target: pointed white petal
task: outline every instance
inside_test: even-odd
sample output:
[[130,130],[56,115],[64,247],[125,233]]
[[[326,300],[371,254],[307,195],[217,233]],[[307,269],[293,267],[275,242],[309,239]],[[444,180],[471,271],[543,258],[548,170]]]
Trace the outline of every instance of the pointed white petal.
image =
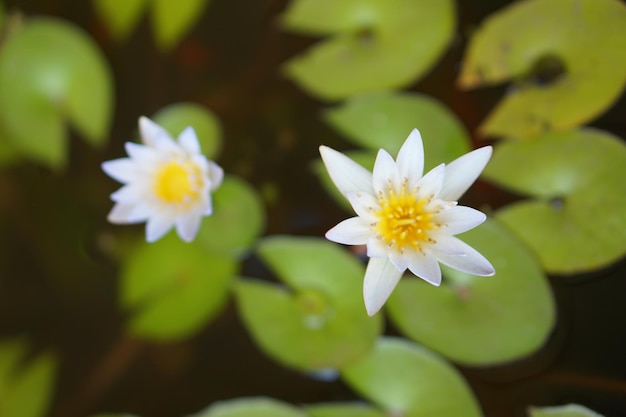
[[154,242],[159,239],[164,235],[170,230],[174,223],[173,219],[167,216],[161,215],[154,215],[148,219],[146,226],[146,240],[150,243]]
[[441,164],[434,168],[426,174],[418,181],[416,186],[419,187],[419,194],[425,197],[431,195],[435,197],[440,193],[446,174],[446,169],[445,164]]
[[448,238],[458,240],[457,244],[463,251],[465,255],[461,256],[455,256],[433,251],[433,254],[441,263],[461,271],[475,275],[482,276],[490,276],[495,274],[495,270],[488,260],[477,251],[465,243],[454,237],[450,237]]
[[197,213],[190,213],[186,215],[178,217],[175,222],[176,230],[179,236],[183,241],[188,242],[193,241],[200,227],[202,218],[201,214]]
[[437,233],[431,234],[431,237],[436,243],[428,245],[426,248],[427,252],[437,258],[439,254],[454,256],[465,256],[465,247],[458,244],[458,242],[462,242],[457,238],[447,234],[443,233]]
[[108,215],[107,218],[108,221],[114,224],[128,224],[141,222],[146,220],[146,218],[138,220],[132,218],[132,214],[135,209],[135,205],[122,203],[116,203]]
[[200,204],[201,205],[199,210],[201,210],[203,216],[208,216],[212,215],[213,211],[213,209],[212,202],[213,204],[213,199],[210,193],[207,193]]
[[423,175],[424,159],[423,144],[421,136],[417,129],[413,129],[407,139],[402,146],[398,154],[396,161],[397,166],[401,180],[408,179],[409,181],[409,187],[412,188]]
[[439,286],[441,282],[441,270],[436,258],[427,254],[423,254],[420,252],[411,252],[410,257],[411,257],[409,266],[409,270],[418,277],[423,279],[433,285]]
[[384,243],[382,239],[378,239],[377,237],[373,236],[367,241],[367,256],[371,258],[373,257],[380,258],[384,257],[387,258],[390,250],[388,246]]
[[390,154],[381,148],[378,152],[373,170],[372,183],[373,181],[373,187],[376,194],[382,193],[386,196],[388,193],[388,188],[390,183],[394,190],[398,190],[401,182],[397,166]]
[[410,256],[407,252],[403,253],[396,250],[389,250],[389,258],[391,262],[397,269],[402,271],[406,270],[409,266],[410,262]]
[[360,191],[373,194],[372,179],[372,174],[366,169],[343,154],[335,150],[325,146],[320,146],[319,150],[324,163],[331,179],[342,194],[346,195],[347,193]]
[[130,158],[122,158],[104,162],[101,165],[104,172],[109,176],[117,181],[122,183],[126,183],[132,181],[137,174],[136,166]]
[[141,138],[143,143],[151,147],[157,147],[161,144],[171,142],[173,142],[168,132],[150,119],[142,115],[139,119],[139,126]]
[[447,165],[446,176],[443,187],[438,198],[446,200],[455,201],[459,199],[475,181],[481,173],[491,157],[492,151],[492,146],[486,146],[481,148],[477,149],[458,158]]
[[142,169],[147,166],[150,167],[159,162],[159,154],[154,149],[144,145],[131,142],[125,142],[125,149],[127,153],[133,161],[137,163],[137,169]]
[[224,177],[224,173],[222,168],[216,163],[212,161],[208,161],[208,175],[210,182],[210,190],[213,191],[217,189],[222,183]]
[[369,223],[360,217],[352,217],[341,222],[331,229],[325,234],[326,238],[334,242],[349,245],[357,245],[366,244],[372,233],[371,227]]
[[189,126],[182,131],[178,137],[178,143],[187,153],[192,154],[197,154],[201,152],[200,145],[197,136],[193,127]]
[[455,235],[469,230],[483,223],[486,219],[486,215],[479,211],[469,207],[463,206],[456,206],[443,211],[437,216],[436,221],[442,225],[441,232],[450,235]]
[[367,193],[363,192],[352,192],[345,195],[350,203],[358,216],[362,217],[366,220],[371,223],[376,221],[377,219],[374,213],[380,209],[378,201],[375,197]]
[[363,289],[364,301],[368,315],[372,316],[378,312],[384,304],[396,286],[402,275],[403,271],[398,270],[387,258],[370,258],[366,270]]
[[143,190],[134,183],[132,183],[124,186],[112,193],[110,197],[113,201],[121,203],[133,204],[138,203],[144,198],[144,194]]
[[133,209],[128,215],[128,223],[137,223],[147,221],[151,217],[155,210],[146,202],[142,201],[136,204],[135,204]]

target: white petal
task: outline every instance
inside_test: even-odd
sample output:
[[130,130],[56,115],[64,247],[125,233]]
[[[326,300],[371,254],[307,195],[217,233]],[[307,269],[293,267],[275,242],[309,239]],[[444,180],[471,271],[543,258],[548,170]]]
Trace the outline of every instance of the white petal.
[[366,244],[372,233],[371,227],[369,223],[360,217],[352,217],[341,222],[327,232],[325,236],[328,239],[334,242],[349,245],[357,245]]
[[398,270],[387,258],[371,258],[368,263],[366,270],[363,289],[364,301],[368,315],[372,316],[380,310],[396,286],[402,275],[403,271]]
[[433,254],[441,263],[461,271],[475,275],[482,276],[490,276],[495,274],[495,270],[488,260],[477,251],[465,243],[454,237],[449,237],[458,241],[457,243],[466,255],[461,256],[445,255],[447,254],[433,252]]
[[409,179],[409,187],[412,188],[423,175],[424,159],[423,144],[421,136],[417,129],[413,129],[407,139],[402,146],[398,154],[396,161],[397,166],[401,179]]
[[382,239],[378,239],[377,237],[373,236],[367,242],[367,256],[371,258],[372,257],[388,257],[390,249],[384,242]]
[[164,143],[173,142],[168,132],[150,119],[142,115],[139,119],[139,126],[141,138],[143,143],[151,147],[158,147]]
[[397,269],[402,271],[406,270],[409,266],[410,262],[410,257],[407,252],[403,253],[396,250],[388,250],[389,258],[391,262]]
[[116,202],[123,203],[135,204],[140,202],[144,197],[143,189],[139,188],[135,183],[131,183],[124,186],[119,189],[111,194],[110,199]]
[[154,149],[147,146],[131,142],[125,142],[125,149],[127,153],[138,165],[138,170],[143,166],[151,166],[159,162],[159,154]]
[[178,137],[178,142],[181,147],[187,152],[191,154],[197,154],[201,152],[200,145],[197,136],[193,127],[189,126],[189,127],[185,128],[182,133]]
[[164,235],[170,230],[174,223],[173,219],[167,216],[161,215],[156,215],[149,218],[146,225],[146,240],[150,243],[154,242],[159,239]]
[[191,213],[184,216],[178,217],[175,222],[176,230],[179,236],[183,241],[188,242],[193,241],[200,227],[202,218],[201,214],[197,213]]
[[441,232],[450,235],[454,235],[465,232],[483,223],[486,219],[486,215],[478,210],[464,206],[456,206],[443,211],[439,214],[436,219],[437,222],[443,224]]
[[224,176],[223,169],[219,165],[212,161],[208,161],[208,176],[210,180],[210,190],[213,191],[217,189],[222,183]]
[[446,169],[445,164],[441,164],[434,168],[421,178],[418,182],[416,186],[419,187],[419,191],[420,195],[425,196],[431,195],[435,197],[440,193],[446,174]]
[[361,191],[373,194],[372,179],[372,174],[366,169],[340,152],[325,146],[320,146],[319,150],[324,163],[331,179],[340,192],[345,195],[350,192],[356,192]]
[[135,203],[133,210],[129,213],[128,218],[128,223],[137,223],[142,222],[147,220],[151,217],[155,210],[146,202],[142,201],[136,204]]
[[475,181],[481,173],[492,155],[492,146],[485,146],[464,155],[458,158],[447,165],[446,171],[446,175],[443,187],[439,195],[440,199],[455,201],[459,199]]
[[423,254],[420,252],[411,252],[411,257],[409,266],[409,270],[418,277],[423,279],[433,285],[439,286],[441,282],[441,270],[436,258],[427,254]]
[[108,215],[107,218],[108,221],[114,224],[128,224],[141,222],[146,220],[146,218],[138,220],[132,219],[132,214],[135,208],[134,204],[116,203]]
[[206,193],[205,197],[201,203],[201,207],[200,209],[202,213],[202,215],[206,216],[210,216],[213,212],[212,199],[212,197],[210,193]]
[[377,196],[381,191],[384,195],[388,195],[388,188],[390,183],[394,190],[398,190],[401,182],[397,166],[391,155],[383,149],[380,149],[377,155],[373,171],[372,181],[374,190]]
[[112,178],[119,182],[124,183],[130,182],[134,179],[137,174],[137,170],[135,165],[130,158],[121,158],[114,160],[103,162],[101,166],[104,172]]
[[462,242],[458,238],[445,234],[443,232],[439,234],[435,233],[430,236],[437,242],[426,247],[427,252],[437,258],[439,254],[454,256],[465,256],[465,247],[458,244],[458,242]]
[[376,221],[377,219],[373,213],[380,209],[378,201],[375,197],[367,193],[363,192],[353,192],[345,195],[355,211],[356,214],[371,223]]

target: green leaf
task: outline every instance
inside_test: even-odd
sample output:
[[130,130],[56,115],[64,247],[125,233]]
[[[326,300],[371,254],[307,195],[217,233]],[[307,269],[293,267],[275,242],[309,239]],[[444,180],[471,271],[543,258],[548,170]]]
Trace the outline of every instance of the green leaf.
[[215,403],[204,410],[188,417],[307,417],[302,411],[295,407],[290,405],[273,399],[260,397],[253,397],[251,398],[242,398],[219,402]]
[[568,404],[568,405],[545,407],[531,407],[529,410],[530,417],[603,417],[603,416],[583,406],[576,404]]
[[542,82],[526,82],[511,90],[480,127],[482,134],[489,135],[523,138],[537,135],[547,130],[565,130],[585,123],[602,113],[620,96],[626,81],[626,13],[623,2],[614,0],[531,0],[519,1],[489,17],[474,35],[464,61],[459,83],[464,89],[500,83],[512,79],[531,76],[534,68],[544,66],[548,76],[554,70],[564,69],[565,73],[548,85]]
[[361,403],[326,403],[322,404],[308,405],[304,407],[306,412],[309,417],[386,417],[385,413],[368,405]]
[[620,139],[602,131],[590,129],[582,129],[577,131],[547,134],[532,141],[506,143],[496,148],[494,155],[483,175],[491,181],[504,187],[535,197],[535,200],[526,200],[506,206],[497,213],[497,217],[534,250],[544,269],[552,273],[568,274],[592,270],[603,267],[623,257],[626,253],[626,210],[626,184],[623,180],[623,169],[626,164],[626,147]]
[[166,50],[171,48],[176,45],[181,38],[197,21],[201,17],[203,10],[209,2],[209,0],[184,0],[180,1],[162,0],[152,0],[151,16],[156,38],[157,44],[161,49]]
[[417,94],[392,92],[366,94],[353,97],[334,109],[327,111],[325,115],[326,121],[356,144],[377,151],[381,147],[395,156],[413,128],[419,129],[424,142],[426,161],[425,169],[429,170],[442,162],[450,161],[470,151],[470,139],[461,122],[444,106],[428,96]]
[[159,110],[152,118],[155,122],[167,130],[173,137],[177,137],[184,129],[190,126],[194,128],[204,154],[210,159],[215,159],[218,155],[221,148],[222,134],[219,121],[215,115],[207,108],[198,104],[185,102],[172,104]]
[[417,80],[431,68],[449,43],[454,32],[455,18],[453,1],[447,0],[435,2],[408,0],[398,0],[391,2],[378,0],[337,2],[333,0],[297,0],[292,2],[282,18],[283,26],[292,31],[319,34],[332,34],[333,36],[290,60],[285,67],[286,74],[311,94],[326,100],[337,100],[365,92],[402,87]]
[[457,371],[441,358],[424,348],[399,338],[384,337],[380,339],[369,355],[358,362],[345,368],[342,372],[343,380],[359,394],[383,408],[391,415],[400,415],[408,417],[428,416],[433,417],[476,417],[481,416],[480,408],[468,386]]
[[245,325],[260,348],[273,358],[283,364],[300,370],[311,371],[341,368],[369,351],[381,331],[382,324],[379,316],[369,318],[364,309],[362,295],[363,266],[340,247],[322,239],[280,236],[274,236],[261,241],[258,248],[259,255],[288,287],[255,280],[240,280],[236,286],[237,305]]
[[402,333],[454,361],[473,366],[493,365],[521,358],[535,351],[543,345],[555,325],[555,306],[549,285],[536,259],[522,243],[496,221],[490,220],[482,225],[459,236],[489,259],[495,267],[496,275],[492,277],[478,277],[443,267],[444,279],[442,287],[435,287],[415,277],[404,277],[386,304],[391,318]]
[[114,38],[119,40],[127,38],[130,33],[138,23],[145,9],[149,3],[149,0],[94,0],[93,3],[99,15],[101,15]]
[[236,263],[228,256],[205,251],[199,244],[189,244],[181,241],[171,232],[168,236],[152,244],[143,243],[127,260],[122,271],[121,280],[121,300],[123,307],[132,313],[128,325],[130,331],[139,337],[158,340],[173,340],[187,337],[198,330],[220,311],[226,301],[231,280],[236,271]]
[[107,137],[112,107],[112,82],[107,64],[94,43],[82,30],[64,21],[50,18],[38,18],[30,21],[26,26],[9,37],[3,45],[0,57],[0,123],[5,134],[22,152],[47,165],[56,168],[64,166],[67,156],[68,140],[65,123],[67,119],[84,138],[95,145],[102,144]]
[[213,251],[232,255],[239,258],[248,251],[260,235],[265,225],[265,214],[263,204],[256,190],[243,180],[233,176],[226,176],[223,183],[213,194],[213,215],[204,218],[197,237],[198,242]]

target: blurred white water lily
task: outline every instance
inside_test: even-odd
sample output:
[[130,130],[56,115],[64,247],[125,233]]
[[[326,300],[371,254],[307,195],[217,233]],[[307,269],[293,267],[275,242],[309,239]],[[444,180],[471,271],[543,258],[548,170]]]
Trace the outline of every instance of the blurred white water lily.
[[441,270],[438,262],[474,275],[489,276],[495,273],[494,268],[481,254],[454,236],[476,227],[486,219],[485,214],[472,208],[458,205],[456,200],[470,187],[480,174],[490,158],[492,150],[489,146],[475,150],[446,165],[442,163],[423,176],[424,157],[422,140],[418,130],[414,129],[402,146],[395,161],[384,149],[379,150],[372,173],[343,154],[325,146],[320,147],[321,156],[331,178],[337,187],[348,199],[357,215],[341,222],[326,233],[326,238],[335,242],[348,245],[367,245],[367,254],[370,258],[365,274],[363,291],[366,310],[370,316],[378,312],[388,298],[406,269],[428,282],[437,286],[441,284]]
[[127,142],[125,147],[129,157],[103,162],[102,168],[106,174],[125,185],[112,194],[111,199],[116,203],[108,216],[110,223],[125,224],[146,222],[146,238],[148,242],[155,242],[174,226],[181,239],[188,242],[194,239],[200,226],[202,217],[212,214],[211,192],[221,185],[224,171],[215,163],[208,160],[201,152],[199,143],[193,128],[188,127],[181,133],[176,141],[161,127],[146,117],[140,117],[139,122],[140,133],[143,144]]

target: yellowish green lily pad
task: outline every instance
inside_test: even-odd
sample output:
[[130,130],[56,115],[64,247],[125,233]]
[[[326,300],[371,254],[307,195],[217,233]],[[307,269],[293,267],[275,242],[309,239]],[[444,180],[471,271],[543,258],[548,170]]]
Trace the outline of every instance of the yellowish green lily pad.
[[403,339],[386,337],[379,340],[370,354],[342,370],[342,377],[347,384],[363,397],[378,405],[390,415],[401,415],[407,417],[416,417],[428,415],[430,417],[478,417],[482,415],[478,404],[472,392],[459,373],[443,359],[425,348]]
[[554,67],[556,79],[547,84],[538,79],[515,86],[481,125],[480,130],[484,135],[523,138],[537,135],[549,130],[564,130],[584,124],[605,111],[621,94],[626,81],[626,6],[619,0],[527,0],[517,2],[489,17],[474,35],[465,58],[459,80],[460,87],[470,88],[501,83],[510,80],[533,77],[535,71],[551,73],[550,66]]
[[567,404],[567,405],[547,407],[531,407],[529,410],[529,416],[532,417],[603,417],[603,416],[583,406],[576,404]]
[[260,280],[242,279],[236,285],[237,306],[245,325],[259,347],[267,354],[282,364],[304,371],[318,371],[330,369],[339,369],[368,352],[381,332],[382,323],[380,317],[369,318],[365,312],[362,297],[363,266],[352,256],[343,249],[323,239],[279,236],[262,239],[256,252],[285,285],[280,285]]
[[576,131],[548,134],[531,141],[504,143],[495,150],[494,155],[484,174],[490,181],[518,192],[532,196],[534,200],[525,200],[508,205],[497,212],[497,217],[534,250],[545,270],[558,274],[568,274],[594,270],[610,264],[626,255],[626,182],[622,179],[626,162],[626,147],[620,139],[608,133],[592,129],[582,129]]
[[102,144],[107,138],[112,108],[112,79],[106,62],[95,44],[81,29],[67,22],[51,18],[36,18],[31,20],[22,28],[16,31],[3,43],[0,55],[0,124],[4,133],[22,153],[51,167],[58,168],[65,164],[68,150],[67,123],[79,132],[83,138],[95,145]]
[[328,403],[309,405],[305,406],[304,408],[308,417],[386,417],[387,415],[382,411],[369,405],[354,402],[356,403]]
[[199,412],[188,417],[308,417],[303,411],[289,404],[269,398],[259,397],[253,397],[251,398],[241,398],[218,402]]
[[150,0],[93,0],[94,7],[100,16],[102,17],[113,37],[117,39],[125,39],[134,28],[140,19],[146,6],[149,4]]
[[323,34],[330,37],[290,60],[285,67],[285,73],[311,94],[326,100],[337,100],[365,92],[402,87],[420,78],[432,67],[448,45],[454,32],[455,18],[454,3],[450,0],[431,2],[424,0],[399,0],[392,2],[381,0],[351,1],[319,0],[296,0],[291,2],[282,19],[283,27],[291,31],[318,35]]
[[538,262],[527,247],[498,222],[491,220],[459,237],[488,258],[495,268],[497,275],[490,277],[477,277],[445,267],[442,287],[435,287],[423,281],[410,276],[403,278],[387,303],[390,318],[403,334],[456,362],[474,366],[493,365],[521,358],[537,350],[544,344],[555,324],[555,308],[551,290]]

